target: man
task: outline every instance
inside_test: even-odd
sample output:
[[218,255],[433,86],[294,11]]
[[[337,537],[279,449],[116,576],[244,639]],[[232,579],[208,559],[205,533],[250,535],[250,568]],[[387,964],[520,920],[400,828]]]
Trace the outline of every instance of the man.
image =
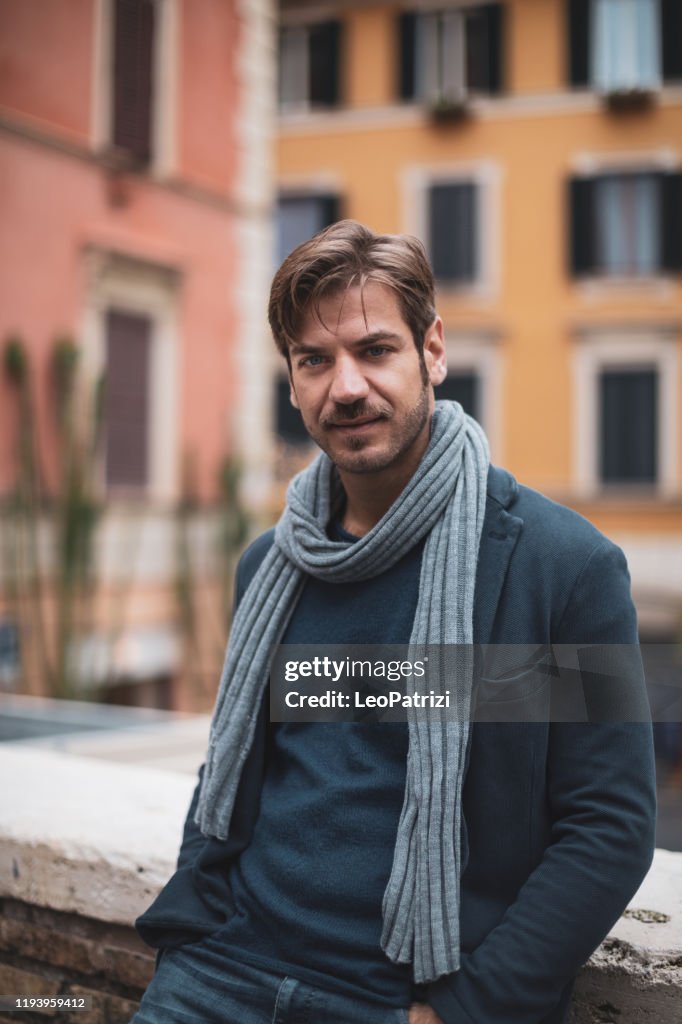
[[[508,666],[485,680],[488,696],[518,710],[514,721],[489,720],[469,726],[473,679],[466,669],[447,680],[459,713],[449,720],[409,718],[408,723],[368,722],[268,723],[266,686],[276,644],[520,645],[636,643],[636,625],[623,554],[580,516],[517,484],[510,474],[491,466],[481,428],[454,403],[435,403],[433,388],[446,377],[443,325],[435,311],[433,278],[420,242],[408,236],[377,236],[360,224],[344,220],[303,244],[286,259],[273,281],[269,313],[276,344],[288,363],[292,401],[323,454],[292,482],[281,523],[251,545],[238,566],[236,615],[215,711],[207,757],[189,814],[176,874],[137,925],[145,941],[165,952],[135,1020],[137,1024],[306,1022],[310,1024],[557,1024],[565,1019],[574,974],[608,931],[645,875],[652,855],[655,800],[650,726],[608,718],[600,724],[531,720],[537,665]],[[623,697],[640,707],[644,689],[637,665],[622,678]]]

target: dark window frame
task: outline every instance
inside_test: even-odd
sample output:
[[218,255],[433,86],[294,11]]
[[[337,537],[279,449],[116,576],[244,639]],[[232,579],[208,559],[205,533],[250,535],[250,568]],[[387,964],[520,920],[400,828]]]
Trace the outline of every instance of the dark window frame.
[[[107,308],[105,318],[105,364],[103,418],[104,458],[104,483],[107,493],[114,495],[146,495],[152,483],[152,389],[153,351],[155,322],[151,315],[112,304]],[[135,346],[143,346],[143,350],[133,356],[137,361],[133,373],[125,369],[125,363]],[[118,342],[119,351],[115,357],[112,350]],[[133,422],[128,421],[132,413]]]
[[[446,5],[429,9],[418,8],[401,12],[396,19],[396,51],[397,57],[396,96],[403,101],[431,104],[452,101],[447,96],[435,97],[418,95],[416,78],[417,66],[417,41],[418,19],[423,16],[457,12],[463,20],[465,66],[462,70],[462,98],[467,99],[477,96],[496,96],[506,92],[506,8],[501,2],[491,2],[452,8]],[[483,60],[476,65],[471,61],[474,46]]]
[[[452,179],[442,178],[431,180],[427,185],[425,199],[428,243],[427,249],[437,285],[442,288],[467,289],[474,287],[481,281],[483,264],[481,245],[482,234],[481,229],[482,207],[484,200],[484,186],[475,178],[453,177]],[[460,243],[460,248],[450,247],[442,233],[447,233],[450,218],[460,217],[464,224],[461,235],[454,240]],[[468,238],[468,249],[463,250]]]
[[[319,225],[314,233],[321,230],[342,218],[343,214],[343,202],[340,194],[332,192],[301,191],[292,192],[286,191],[281,192],[277,198],[275,218],[276,250],[276,261],[278,265],[292,251],[291,247],[285,252],[280,242],[279,228],[277,222],[277,215],[281,204],[288,201],[295,202],[304,202],[308,201],[319,205]],[[292,248],[306,240],[306,238],[301,238]]]
[[294,32],[306,32],[307,85],[304,96],[298,97],[289,103],[283,101],[280,88],[278,102],[280,113],[301,111],[310,112],[333,110],[343,105],[342,63],[344,44],[343,22],[336,17],[299,24],[281,24],[278,36],[278,62],[282,62],[282,52],[287,34]]
[[[618,280],[634,277],[642,281],[651,280],[670,274],[674,275],[682,273],[682,172],[651,169],[624,169],[620,171],[609,170],[587,176],[577,176],[569,179],[567,183],[568,265],[570,276],[574,279]],[[658,228],[659,250],[657,267],[650,273],[630,273],[616,276],[600,267],[598,261],[597,220],[597,181],[615,177],[632,178],[641,177],[655,177],[658,187],[657,201],[659,221]]]
[[[661,382],[660,367],[647,361],[640,364],[603,364],[597,370],[597,478],[600,488],[607,490],[626,489],[656,489],[660,483],[661,464],[660,437]],[[647,414],[645,423],[640,420],[643,414]]]
[[[592,0],[565,0],[566,26],[566,81],[573,89],[593,89],[590,73],[592,34]],[[660,66],[662,86],[682,82],[682,47],[678,44],[682,37],[682,4],[677,0],[659,0],[659,23],[661,35],[660,44]]]
[[112,7],[113,19],[111,63],[111,144],[114,150],[125,153],[129,163],[137,169],[145,169],[152,164],[154,156],[155,126],[155,66],[157,58],[159,23],[157,0],[113,0]]

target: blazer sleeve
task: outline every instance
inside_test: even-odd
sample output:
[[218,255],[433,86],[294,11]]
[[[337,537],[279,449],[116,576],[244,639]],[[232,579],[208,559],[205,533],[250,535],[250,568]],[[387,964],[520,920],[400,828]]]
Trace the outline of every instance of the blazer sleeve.
[[[527,879],[501,921],[474,951],[463,955],[460,970],[429,985],[428,1000],[446,1024],[541,1024],[554,1010],[579,969],[605,937],[641,883],[652,861],[655,832],[655,782],[652,729],[649,721],[625,721],[614,707],[597,721],[552,723],[549,728],[547,782],[552,826],[550,842],[539,864]],[[630,595],[628,570],[622,551],[603,537],[589,554],[562,614],[552,643],[629,645],[618,682],[623,707],[646,707],[646,691],[637,642],[636,616]]]
[[[267,693],[259,711],[253,743],[243,767],[236,795],[229,836],[224,840],[204,836],[194,819],[204,768],[202,764],[186,818],[175,873],[145,913],[136,919],[135,928],[148,945],[158,948],[192,942],[222,925],[232,906],[227,867],[249,843],[258,810],[266,757],[268,714]],[[235,588],[235,610],[248,583],[241,559],[237,569]]]

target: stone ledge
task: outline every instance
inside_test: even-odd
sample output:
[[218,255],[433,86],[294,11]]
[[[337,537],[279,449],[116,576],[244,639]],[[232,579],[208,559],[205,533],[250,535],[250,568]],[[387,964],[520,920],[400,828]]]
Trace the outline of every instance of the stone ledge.
[[10,747],[0,750],[0,777],[13,783],[3,785],[0,797],[0,896],[112,923],[130,924],[161,888],[171,873],[179,847],[185,814],[194,788],[194,778],[182,774],[73,757],[50,751]]
[[569,1024],[661,1024],[678,1021],[682,996],[682,854],[657,849],[649,873],[606,939],[592,955],[578,977]]

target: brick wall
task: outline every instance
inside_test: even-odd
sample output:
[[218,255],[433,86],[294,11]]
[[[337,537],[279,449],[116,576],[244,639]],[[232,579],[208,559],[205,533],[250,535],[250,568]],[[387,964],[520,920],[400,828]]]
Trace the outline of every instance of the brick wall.
[[93,1009],[86,1011],[0,1011],[0,1024],[16,1021],[26,1024],[45,1024],[48,1020],[54,1024],[128,1024],[153,973],[155,955],[141,941],[132,928],[35,906],[17,900],[3,899],[0,903],[0,993],[8,995],[47,996],[91,996]]

